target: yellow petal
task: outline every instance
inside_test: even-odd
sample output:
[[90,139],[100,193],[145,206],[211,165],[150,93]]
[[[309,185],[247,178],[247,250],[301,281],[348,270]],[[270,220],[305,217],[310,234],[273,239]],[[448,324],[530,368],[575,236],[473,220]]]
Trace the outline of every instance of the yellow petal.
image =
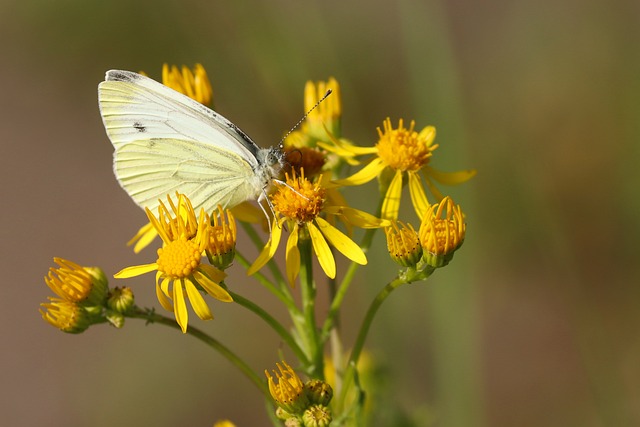
[[306,224],[311,239],[313,248],[321,266],[325,273],[330,278],[335,278],[336,272],[336,267],[334,258],[330,248],[322,234],[311,221]]
[[339,185],[360,185],[368,182],[377,177],[380,173],[386,166],[384,162],[379,158],[375,158],[366,166],[356,173],[350,177],[343,179],[335,181],[334,182]]
[[386,227],[392,225],[389,220],[378,218],[366,212],[346,206],[328,206],[323,209],[327,214],[341,216],[348,223],[364,229]]
[[231,302],[234,300],[229,293],[223,288],[218,284],[210,280],[208,277],[197,270],[193,271],[193,275],[196,280],[203,288],[208,294],[217,299],[223,302]]
[[300,254],[297,246],[298,240],[298,226],[296,223],[287,241],[286,252],[286,271],[287,277],[289,281],[290,286],[295,287],[295,280],[299,273],[300,269]]
[[156,262],[151,264],[148,264],[135,266],[131,266],[123,269],[119,272],[114,275],[114,278],[120,279],[133,277],[141,275],[152,271],[157,270],[158,266]]
[[199,318],[203,320],[209,320],[213,319],[213,316],[203,297],[190,280],[186,279],[185,282],[187,294],[192,307]]
[[134,249],[134,253],[138,253],[152,242],[158,234],[153,227],[152,223],[147,223],[145,226],[141,227],[134,237],[127,242],[127,246],[131,246],[135,243]]
[[201,272],[207,275],[211,281],[215,282],[219,282],[223,280],[227,276],[226,273],[208,264],[201,263],[198,268]]
[[252,223],[261,223],[264,219],[264,215],[263,211],[253,204],[248,202],[244,202],[232,208],[231,210],[236,219],[243,222]]
[[436,128],[433,126],[426,126],[419,134],[419,138],[425,138],[426,140],[426,144],[427,146],[431,146],[436,136]]
[[454,172],[442,172],[432,168],[433,167],[427,166],[423,170],[426,176],[428,176],[441,183],[445,185],[457,185],[465,182],[471,179],[477,174],[477,170],[473,169]]
[[398,217],[402,188],[402,171],[397,170],[389,186],[385,195],[382,207],[382,217],[386,219],[396,220]]
[[161,275],[159,271],[156,280],[156,293],[158,300],[163,308],[168,311],[173,311],[173,304],[168,296],[168,286],[170,282],[170,278],[164,278],[161,283],[159,280]]
[[183,333],[186,333],[188,322],[188,314],[184,296],[183,288],[184,284],[182,279],[174,281],[173,288],[174,313],[177,322],[180,326]]
[[425,173],[425,178],[426,184],[429,189],[429,190],[435,197],[437,201],[440,201],[444,199],[444,195],[437,189],[433,183]]
[[247,271],[247,275],[251,275],[255,273],[261,269],[274,255],[277,249],[281,236],[282,230],[282,226],[277,220],[273,220],[272,229],[270,238],[261,252],[257,258]]
[[409,188],[413,206],[419,218],[422,218],[425,212],[429,209],[430,205],[423,188],[422,182],[420,177],[418,173],[411,171],[408,172],[409,182]]
[[334,227],[321,217],[316,217],[315,221],[318,225],[319,229],[329,242],[340,252],[348,258],[357,263],[363,265],[367,265],[367,260],[365,255],[361,248],[347,236],[336,228]]

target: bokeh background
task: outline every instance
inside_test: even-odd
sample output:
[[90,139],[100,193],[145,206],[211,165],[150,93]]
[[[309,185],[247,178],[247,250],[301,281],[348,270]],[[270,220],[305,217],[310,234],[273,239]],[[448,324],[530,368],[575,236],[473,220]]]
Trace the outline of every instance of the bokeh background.
[[[451,265],[428,281],[399,289],[378,313],[367,347],[384,375],[383,397],[398,411],[378,413],[375,425],[462,426],[640,426],[640,279],[638,257],[640,96],[640,2],[633,0],[339,1],[84,1],[1,1],[0,6],[1,217],[0,359],[0,424],[4,426],[211,426],[217,419],[230,418],[240,426],[268,425],[262,400],[252,385],[223,358],[175,331],[130,320],[121,331],[102,324],[78,336],[63,334],[42,321],[36,309],[51,293],[42,279],[56,255],[87,265],[99,265],[110,275],[125,266],[153,260],[153,250],[134,256],[124,244],[145,218],[116,183],[111,170],[112,148],[103,130],[97,107],[96,87],[107,69],[143,70],[158,78],[162,62],[205,65],[213,82],[217,109],[265,146],[274,144],[301,115],[304,81],[336,77],[343,86],[345,136],[364,146],[376,142],[375,128],[388,116],[437,126],[439,148],[432,164],[442,170],[478,168],[477,178],[460,188],[440,188],[456,197],[467,214],[469,237]],[[240,307],[213,303],[216,321],[197,324],[247,358],[254,370],[269,368],[278,360],[279,339]],[[345,343],[351,342],[369,302],[395,270],[378,235],[367,266],[352,287],[343,324]],[[231,286],[285,316],[268,295],[236,266]],[[156,306],[151,276],[128,282],[141,305]],[[355,206],[368,207],[375,191],[374,183],[349,195]]]

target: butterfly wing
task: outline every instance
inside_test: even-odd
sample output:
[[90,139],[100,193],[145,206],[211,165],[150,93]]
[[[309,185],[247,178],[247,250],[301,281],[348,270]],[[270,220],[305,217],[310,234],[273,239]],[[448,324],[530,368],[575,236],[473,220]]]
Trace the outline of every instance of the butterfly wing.
[[134,141],[118,147],[114,156],[114,170],[119,182],[136,203],[153,211],[158,207],[158,199],[162,199],[168,194],[173,195],[176,191],[188,195],[197,212],[202,206],[209,213],[219,204],[225,207],[230,207],[256,196],[255,174],[249,164],[236,154],[207,143],[172,139],[161,138]]
[[255,196],[263,186],[256,181],[254,172],[260,166],[256,156],[260,149],[247,135],[225,118],[199,103],[149,78],[127,71],[112,70],[106,73],[106,80],[99,85],[99,106],[107,133],[116,150],[114,156],[114,170],[121,185],[140,206],[155,209],[159,199],[178,191],[187,195],[196,209],[203,207],[210,212],[218,203],[230,207]]
[[99,105],[105,128],[112,143],[116,149],[127,143],[143,139],[163,138],[208,143],[236,153],[254,167],[256,163],[256,154],[259,148],[248,136],[227,119],[194,100],[147,77],[129,71],[111,70],[106,73],[106,80],[98,85]]

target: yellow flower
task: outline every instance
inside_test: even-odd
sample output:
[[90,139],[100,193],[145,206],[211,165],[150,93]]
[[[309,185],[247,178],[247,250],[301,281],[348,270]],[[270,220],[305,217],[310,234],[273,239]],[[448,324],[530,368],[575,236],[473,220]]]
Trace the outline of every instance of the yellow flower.
[[129,278],[156,270],[156,292],[159,302],[166,310],[174,312],[177,321],[183,332],[187,332],[188,314],[185,299],[186,295],[198,317],[204,320],[211,320],[213,316],[198,289],[200,287],[213,297],[224,302],[231,302],[232,298],[227,291],[217,283],[224,279],[225,274],[212,266],[201,263],[202,256],[209,243],[209,229],[208,218],[202,208],[197,224],[194,210],[186,196],[180,195],[179,205],[184,209],[172,207],[178,214],[174,217],[169,216],[169,212],[163,204],[159,208],[159,217],[157,218],[147,209],[147,216],[164,243],[162,248],[158,249],[158,258],[155,263],[124,268],[113,277],[120,278]]
[[[285,137],[284,146],[288,161],[291,167],[285,171],[290,173],[293,168],[298,174],[303,167],[308,177],[313,177],[321,171],[334,169],[342,160],[338,155],[327,152],[318,148],[322,142],[328,143],[338,138],[344,145],[350,145],[349,141],[341,139],[341,125],[342,105],[340,85],[335,78],[330,77],[328,81],[321,81],[315,82],[307,81],[304,92],[304,111],[308,113],[301,125],[300,131],[292,131]],[[326,94],[329,89],[333,92],[319,104],[318,103]]]
[[220,420],[216,422],[213,427],[236,427],[236,425],[232,422],[229,420]]
[[267,370],[264,371],[268,381],[268,385],[270,393],[277,405],[286,411],[291,414],[300,414],[308,407],[309,401],[302,381],[292,368],[286,362],[282,361],[283,366],[276,362],[276,365],[279,371],[273,370],[276,380],[274,380]]
[[212,213],[212,224],[210,220],[209,241],[206,250],[207,255],[212,265],[221,270],[223,270],[230,266],[234,258],[237,234],[235,218],[230,210],[226,210],[226,219],[225,212],[219,204],[218,211]]
[[92,324],[90,316],[83,307],[73,302],[58,298],[49,297],[49,303],[42,303],[41,305],[46,311],[42,309],[39,310],[44,320],[53,326],[67,333],[80,333],[87,329]]
[[382,209],[382,218],[397,219],[399,209],[404,177],[408,177],[408,185],[413,205],[417,215],[421,218],[428,208],[429,204],[419,172],[421,171],[431,192],[438,200],[442,200],[443,196],[432,183],[431,178],[441,183],[449,185],[459,184],[471,179],[476,173],[475,169],[450,173],[440,172],[432,168],[429,164],[433,151],[439,146],[433,143],[436,133],[434,126],[428,126],[418,133],[414,130],[415,122],[411,122],[409,127],[405,128],[402,118],[399,122],[398,128],[394,129],[388,117],[383,124],[383,130],[378,128],[379,140],[375,147],[360,147],[344,144],[340,141],[334,140],[332,146],[320,144],[325,148],[343,156],[348,159],[361,155],[372,154],[378,155],[362,169],[350,177],[335,182],[340,185],[361,185],[377,177],[381,177],[382,187],[386,189]]
[[387,240],[387,246],[391,258],[399,264],[405,267],[415,266],[422,257],[422,247],[421,247],[418,234],[410,224],[406,224],[400,223],[400,228],[396,223],[392,223],[392,226],[385,228],[385,233]]
[[422,220],[419,232],[420,241],[424,251],[423,260],[429,265],[436,268],[444,266],[448,264],[452,258],[454,253],[462,244],[464,240],[466,231],[466,225],[464,221],[464,216],[459,205],[455,205],[450,197],[447,196],[440,202],[429,207]]
[[329,243],[350,260],[363,265],[368,262],[362,249],[347,236],[321,217],[321,213],[338,216],[354,225],[364,228],[374,228],[384,226],[387,222],[361,211],[344,206],[331,205],[331,201],[328,197],[327,180],[319,177],[314,183],[307,179],[303,173],[299,176],[287,176],[286,184],[281,186],[270,196],[276,215],[272,225],[271,236],[263,250],[248,271],[249,276],[258,271],[274,256],[280,241],[284,222],[288,223],[291,231],[286,246],[286,271],[289,282],[292,286],[300,270],[300,255],[298,247],[298,240],[309,240],[323,270],[328,277],[334,278],[336,274],[336,264]]
[[212,87],[204,67],[200,64],[196,64],[193,71],[183,65],[181,69],[174,65],[170,67],[165,63],[162,70],[162,83],[167,86],[179,92],[188,96],[204,105],[211,106],[213,98]]
[[[171,210],[168,209],[164,203],[160,200],[159,213],[159,220],[169,235],[172,235],[172,229],[178,225],[170,218],[180,216],[185,220],[188,227],[187,231],[189,239],[196,233],[197,223],[194,210],[189,199],[185,197],[181,197],[176,191],[176,198],[178,198],[178,206],[175,205],[170,195],[167,195],[167,200]],[[152,242],[158,236],[158,232],[151,222],[141,228],[138,232],[127,244],[128,247],[135,243],[134,249],[134,253],[138,253]],[[188,218],[186,217],[192,215]]]
[[54,262],[58,264],[60,268],[55,268],[51,267],[45,280],[46,284],[60,297],[70,302],[77,303],[81,303],[88,306],[97,306],[101,305],[106,301],[107,295],[107,280],[102,270],[96,267],[83,267],[71,261],[62,258],[54,257]]
[[328,90],[332,91],[331,95],[323,101],[312,111],[308,115],[305,121],[302,125],[302,132],[320,141],[329,141],[329,135],[337,138],[341,138],[341,121],[342,107],[340,86],[335,78],[331,77],[327,82],[319,81],[315,83],[311,81],[307,81],[304,92],[304,107],[305,111],[311,110],[325,95]]

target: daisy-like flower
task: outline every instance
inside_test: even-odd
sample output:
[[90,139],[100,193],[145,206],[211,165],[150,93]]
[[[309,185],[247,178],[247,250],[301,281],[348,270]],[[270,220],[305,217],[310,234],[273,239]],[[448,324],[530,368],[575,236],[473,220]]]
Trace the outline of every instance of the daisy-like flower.
[[51,267],[47,275],[44,279],[49,288],[55,292],[60,297],[67,301],[75,303],[80,303],[86,306],[98,306],[104,304],[106,300],[108,290],[106,277],[100,268],[94,267],[83,267],[71,261],[62,258],[54,257],[54,262],[58,264],[58,268]]
[[307,81],[304,91],[304,107],[305,111],[311,110],[325,95],[328,90],[332,90],[332,94],[318,105],[314,110],[309,113],[302,125],[302,132],[320,141],[329,141],[329,135],[337,138],[341,138],[341,124],[342,106],[340,86],[335,78],[330,77],[328,81],[319,81],[315,83],[311,81]]
[[179,213],[175,217],[171,217],[167,208],[161,203],[157,219],[147,208],[147,215],[154,228],[163,240],[163,247],[158,250],[158,260],[150,264],[128,267],[116,274],[115,278],[130,278],[156,270],[156,292],[159,302],[166,310],[174,312],[176,320],[183,332],[187,332],[188,316],[185,298],[188,298],[196,314],[203,320],[211,320],[213,316],[198,289],[204,289],[209,295],[223,302],[231,302],[232,298],[226,290],[217,283],[224,279],[225,274],[212,266],[201,262],[203,253],[209,244],[210,227],[207,216],[203,209],[195,222],[195,213],[186,196],[181,195],[178,204],[184,209],[176,208]]
[[295,372],[286,362],[282,361],[282,364],[276,363],[278,371],[272,370],[276,380],[273,377],[267,370],[264,371],[268,381],[268,385],[270,393],[277,405],[286,411],[291,414],[301,414],[310,404],[303,382]]
[[459,205],[454,204],[453,200],[447,196],[439,203],[434,204],[429,207],[422,220],[419,232],[420,241],[424,251],[423,256],[423,260],[429,265],[436,268],[444,266],[448,264],[452,258],[454,253],[462,244],[464,240],[466,232],[466,224],[464,221],[464,216]]
[[[328,143],[336,139],[340,140],[343,145],[352,145],[348,140],[342,139],[341,128],[342,103],[340,86],[335,78],[331,77],[326,81],[315,82],[307,81],[304,91],[304,111],[309,112],[302,124],[300,130],[289,133],[284,142],[284,149],[287,154],[287,160],[290,166],[285,172],[290,172],[294,168],[298,175],[303,168],[307,177],[312,177],[318,174],[323,170],[333,170],[342,163],[344,159],[333,153],[328,153],[319,147],[321,143]],[[333,91],[329,97],[324,98],[328,90]]]
[[193,71],[183,65],[180,70],[176,65],[169,66],[165,63],[162,70],[162,83],[167,86],[179,92],[188,96],[204,105],[211,106],[213,99],[213,94],[212,87],[204,67],[199,63],[195,65]]
[[309,239],[322,268],[328,277],[335,278],[336,272],[335,261],[329,243],[350,260],[363,265],[368,262],[361,248],[348,237],[319,215],[323,213],[339,216],[350,224],[365,228],[375,228],[387,225],[387,222],[361,211],[344,206],[331,205],[327,190],[328,180],[320,177],[313,182],[306,178],[303,170],[301,175],[286,176],[286,185],[282,185],[270,196],[276,215],[272,225],[271,236],[263,250],[248,271],[249,276],[258,271],[274,256],[280,241],[284,222],[287,222],[291,231],[286,246],[286,267],[287,277],[292,286],[300,270],[300,255],[298,247],[298,240]]
[[235,249],[237,236],[237,232],[235,218],[230,210],[226,210],[226,218],[225,212],[219,204],[218,211],[212,213],[212,220],[210,221],[209,238],[209,243],[206,249],[207,256],[212,265],[221,270],[224,270],[230,266],[235,256]]
[[50,303],[42,303],[40,312],[44,320],[53,326],[67,333],[80,333],[87,329],[92,324],[91,317],[87,311],[83,307],[76,303],[59,298],[48,297]]
[[385,228],[385,233],[387,240],[388,251],[392,259],[402,266],[406,267],[415,266],[421,258],[423,250],[420,244],[418,232],[409,224],[398,223],[401,224],[392,223],[392,226]]
[[350,177],[336,181],[340,185],[362,185],[380,176],[382,187],[386,189],[382,208],[382,218],[397,219],[400,205],[401,195],[404,178],[408,179],[409,189],[414,208],[420,219],[428,208],[429,204],[419,172],[421,171],[431,192],[438,200],[442,200],[443,196],[432,183],[432,179],[444,184],[451,185],[463,183],[471,178],[476,174],[476,170],[469,170],[450,173],[441,172],[434,169],[429,165],[433,151],[439,146],[434,143],[436,132],[434,126],[428,126],[419,132],[415,131],[415,121],[411,122],[409,127],[405,128],[403,120],[399,121],[398,127],[394,129],[388,117],[383,123],[383,129],[378,128],[379,139],[375,147],[359,147],[345,144],[338,140],[333,140],[333,145],[319,144],[324,148],[349,159],[362,155],[373,154],[378,155],[362,169]]

